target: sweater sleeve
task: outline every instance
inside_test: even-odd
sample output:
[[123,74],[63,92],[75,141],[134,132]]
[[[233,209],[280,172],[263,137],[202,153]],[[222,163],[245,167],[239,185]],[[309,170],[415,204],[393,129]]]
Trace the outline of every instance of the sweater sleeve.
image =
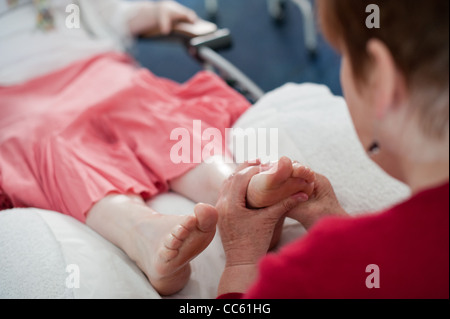
[[449,250],[448,241],[449,235],[448,183],[443,186],[428,190],[416,195],[409,200],[386,211],[352,218],[330,218],[322,220],[302,239],[288,246],[279,253],[267,256],[260,264],[259,277],[256,282],[245,295],[243,299],[270,299],[274,298],[295,299],[394,299],[416,299],[429,298],[448,299]]
[[286,247],[277,254],[271,254],[264,258],[260,264],[259,277],[256,282],[243,297],[243,299],[315,299],[360,296],[365,288],[365,270],[370,261],[365,259],[365,244],[356,240],[354,234],[346,234],[346,230],[351,223],[348,218],[330,218],[320,223],[305,237]]
[[94,34],[104,37],[105,33],[110,35],[114,35],[119,38],[124,39],[130,38],[132,36],[130,32],[128,23],[138,12],[140,8],[139,3],[141,2],[133,2],[121,0],[98,0],[94,1],[88,0],[79,0],[81,6],[84,10],[84,14],[89,25]]
[[236,299],[234,300],[241,299],[244,297],[244,294],[240,293],[230,293],[222,295],[221,295],[216,299],[221,300],[231,300]]
[[130,18],[131,19],[133,15],[137,13],[138,3],[120,0],[97,0],[92,2],[94,3],[95,7],[99,14],[100,18],[114,30],[120,33],[128,32],[127,28],[127,24]]

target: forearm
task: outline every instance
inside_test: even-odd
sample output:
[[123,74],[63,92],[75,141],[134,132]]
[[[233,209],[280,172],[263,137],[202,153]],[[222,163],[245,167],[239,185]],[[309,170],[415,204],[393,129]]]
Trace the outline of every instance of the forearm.
[[245,293],[257,279],[258,268],[256,264],[246,265],[227,266],[223,273],[219,284],[218,293],[219,296],[231,293]]

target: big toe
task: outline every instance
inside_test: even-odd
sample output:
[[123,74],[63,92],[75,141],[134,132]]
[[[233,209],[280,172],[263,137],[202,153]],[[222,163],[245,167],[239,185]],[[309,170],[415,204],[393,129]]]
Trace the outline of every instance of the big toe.
[[266,175],[266,186],[268,189],[277,187],[281,185],[292,176],[293,172],[293,164],[290,159],[286,157],[282,157],[272,168],[265,172],[260,174]]
[[206,233],[206,232],[210,232],[215,231],[217,223],[218,223],[218,214],[217,210],[213,207],[209,205],[205,204],[199,204],[194,208],[195,215],[197,219],[197,225],[196,225],[199,230]]

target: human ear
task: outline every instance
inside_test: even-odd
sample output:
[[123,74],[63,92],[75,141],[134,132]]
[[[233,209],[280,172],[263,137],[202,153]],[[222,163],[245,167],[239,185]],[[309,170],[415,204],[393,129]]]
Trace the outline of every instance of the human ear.
[[387,46],[381,41],[377,39],[371,39],[367,45],[367,51],[371,59],[371,64],[368,77],[371,88],[373,105],[375,109],[375,113],[378,120],[382,120],[388,113],[403,105],[406,98],[406,86],[404,78],[400,71],[398,69],[391,53]]

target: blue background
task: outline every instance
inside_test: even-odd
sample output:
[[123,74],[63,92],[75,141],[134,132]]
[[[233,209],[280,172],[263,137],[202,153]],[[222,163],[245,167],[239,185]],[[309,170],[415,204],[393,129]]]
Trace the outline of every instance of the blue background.
[[[339,81],[340,57],[325,41],[319,32],[319,42],[318,53],[315,58],[311,58],[305,47],[304,42],[302,16],[299,9],[291,2],[287,1],[285,18],[281,24],[274,21],[269,14],[266,0],[219,0],[219,13],[215,22],[221,27],[231,29],[234,44],[231,49],[219,52],[226,58],[244,72],[264,90],[269,91],[289,82],[301,83],[306,82],[318,83],[327,85],[335,94],[342,95],[341,85]],[[158,41],[139,41],[136,45],[133,53],[142,65],[148,68],[157,75],[169,78],[179,82],[184,82],[201,69],[200,65],[186,53],[184,47],[174,43],[166,43]],[[182,4],[195,10],[200,17],[208,19],[205,7],[204,0],[177,0]]]

